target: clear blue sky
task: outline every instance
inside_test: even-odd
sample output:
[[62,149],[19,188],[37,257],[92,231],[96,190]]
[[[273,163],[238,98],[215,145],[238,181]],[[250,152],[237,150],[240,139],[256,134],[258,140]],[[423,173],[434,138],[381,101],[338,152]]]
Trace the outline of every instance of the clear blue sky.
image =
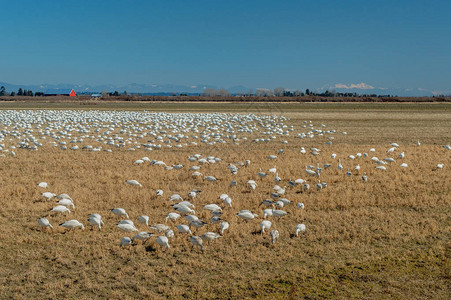
[[348,84],[364,82],[376,87],[418,87],[434,90],[451,91],[451,1],[384,0],[380,1],[312,1],[219,0],[75,1],[18,1],[3,1],[1,8],[0,27],[0,81],[19,84],[66,83],[90,84],[167,83],[191,85],[208,84],[225,87],[240,85],[255,87],[317,88],[338,83]]

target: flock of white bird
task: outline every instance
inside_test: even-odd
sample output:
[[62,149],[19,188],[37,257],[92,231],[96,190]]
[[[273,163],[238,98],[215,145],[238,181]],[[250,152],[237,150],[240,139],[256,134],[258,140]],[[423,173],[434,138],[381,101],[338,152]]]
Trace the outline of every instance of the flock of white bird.
[[[222,113],[200,114],[177,114],[123,111],[61,111],[43,110],[39,111],[4,111],[0,113],[0,124],[4,127],[0,132],[0,150],[13,156],[19,155],[13,151],[24,150],[37,151],[47,145],[58,147],[62,150],[85,151],[97,152],[101,151],[112,152],[117,148],[129,150],[162,151],[166,148],[196,147],[201,145],[208,146],[232,143],[237,145],[253,136],[252,142],[257,143],[276,141],[280,137],[293,136],[302,139],[326,137],[326,145],[331,145],[337,130],[325,130],[326,125],[322,124],[316,129],[311,121],[305,121],[300,127],[304,132],[293,134],[294,126],[285,124],[287,118],[276,116],[260,116],[252,114],[226,114]],[[297,186],[304,190],[309,190],[313,179],[317,192],[329,186],[322,178],[335,167],[339,172],[345,172],[342,159],[352,166],[347,168],[345,175],[350,176],[360,173],[363,183],[369,180],[365,171],[362,176],[360,163],[368,161],[374,164],[375,169],[385,171],[406,157],[405,152],[400,152],[398,143],[391,143],[388,149],[378,153],[387,157],[379,159],[376,155],[376,149],[372,148],[367,152],[350,154],[343,158],[332,152],[329,162],[313,165],[305,165],[303,171],[307,179],[299,178],[294,180],[281,178],[277,170],[277,161],[283,160],[284,150],[280,148],[277,153],[267,156],[267,160],[274,161],[276,165],[266,171],[260,168],[254,179],[243,182],[232,180],[228,189],[241,185],[271,197],[258,203],[249,203],[250,208],[233,213],[245,223],[261,218],[260,227],[261,234],[269,233],[272,244],[276,243],[280,235],[278,229],[272,229],[272,223],[283,217],[296,218],[283,208],[292,205],[292,201],[284,197],[286,190]],[[152,231],[139,231],[125,209],[119,207],[103,212],[116,215],[118,220],[117,229],[127,233],[137,232],[133,237],[123,237],[119,244],[125,247],[135,244],[136,240],[145,241],[155,236],[158,244],[165,248],[170,248],[170,240],[175,234],[186,235],[192,245],[204,249],[204,241],[213,241],[225,235],[231,224],[223,218],[223,210],[232,210],[233,202],[226,191],[221,192],[215,203],[204,204],[202,209],[211,212],[211,218],[207,221],[196,216],[195,205],[201,190],[192,189],[185,198],[178,194],[169,195],[168,200],[172,211],[161,212],[166,216],[164,222],[149,224],[149,217],[143,214],[136,219],[141,225]],[[218,179],[212,175],[204,175],[200,171],[213,164],[224,164],[224,171],[236,175],[240,169],[251,166],[251,160],[227,163],[218,157],[193,154],[188,159],[189,168],[181,163],[170,165],[160,160],[150,159],[146,156],[131,162],[136,165],[149,165],[179,172],[190,172],[192,176],[214,184]],[[50,210],[50,214],[70,214],[75,207],[74,201],[67,193],[57,194],[45,191],[42,196],[49,200],[56,198],[56,205]],[[101,230],[104,223],[100,214],[93,213],[86,217],[90,225]],[[72,219],[58,225],[67,229],[86,228],[82,222]],[[325,149],[300,147],[300,155],[319,156]],[[272,178],[275,184],[272,190],[259,190],[258,183]],[[306,231],[306,225],[293,221],[293,237]],[[48,218],[43,217],[38,220],[40,227],[54,229]],[[146,184],[130,178],[124,183],[139,188],[145,188]],[[216,224],[215,230],[196,235],[207,223]],[[293,209],[302,211],[306,206],[299,201]],[[164,188],[154,191],[156,196],[164,198]],[[50,188],[46,182],[39,182],[38,187],[44,189]],[[398,164],[402,168],[409,168],[406,162]],[[439,163],[435,167],[442,170],[445,164]],[[280,144],[287,145],[288,140],[281,140]],[[447,144],[444,149],[451,150]],[[259,213],[263,204],[265,208]]]

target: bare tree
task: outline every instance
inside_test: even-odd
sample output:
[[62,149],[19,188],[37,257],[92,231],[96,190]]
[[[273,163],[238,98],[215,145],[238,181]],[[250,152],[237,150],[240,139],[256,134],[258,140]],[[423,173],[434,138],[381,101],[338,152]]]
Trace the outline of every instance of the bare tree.
[[277,96],[281,97],[284,96],[284,93],[286,89],[283,87],[278,87],[274,89],[274,95]]

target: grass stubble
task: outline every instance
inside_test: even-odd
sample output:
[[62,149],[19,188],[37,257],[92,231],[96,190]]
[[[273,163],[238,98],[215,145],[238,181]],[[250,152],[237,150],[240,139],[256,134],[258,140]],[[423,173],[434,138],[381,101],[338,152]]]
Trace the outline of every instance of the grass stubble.
[[[326,136],[313,139],[281,138],[267,144],[257,144],[246,141],[221,147],[201,146],[176,149],[102,152],[64,151],[48,146],[36,152],[16,150],[17,157],[1,157],[0,208],[0,298],[16,298],[35,297],[45,299],[77,298],[81,299],[100,298],[121,299],[144,298],[373,298],[425,298],[446,299],[450,293],[451,217],[450,176],[450,152],[442,147],[450,138],[450,109],[389,112],[345,110],[338,112],[320,110],[314,112],[284,111],[299,133],[303,119],[326,124],[328,129],[347,131],[348,135],[336,134],[332,145],[326,145]],[[231,224],[222,238],[206,244],[204,252],[192,248],[185,235],[176,234],[170,241],[171,249],[163,250],[156,244],[155,239],[126,248],[119,247],[121,237],[131,235],[120,231],[115,225],[119,219],[108,210],[117,207],[124,207],[140,231],[150,231],[136,221],[141,214],[149,215],[151,224],[163,223],[168,212],[172,211],[168,197],[175,192],[184,196],[195,187],[203,191],[195,200],[197,216],[206,221],[211,217],[201,206],[210,203],[222,204],[217,196],[226,192],[233,200],[233,207],[224,209],[223,218]],[[263,207],[257,205],[268,197],[274,183],[272,175],[260,180],[257,175],[259,168],[265,171],[276,165],[285,186],[288,179],[305,178],[313,188],[304,192],[301,187],[287,188],[286,197],[294,203],[283,208],[291,214],[278,220],[269,218],[282,235],[276,245],[271,245],[269,234],[260,235],[260,225]],[[379,159],[391,156],[385,154],[390,142],[399,142],[401,147],[392,157],[404,150],[407,169],[400,168],[401,160],[390,164],[385,172],[376,170],[374,163],[367,159],[349,160],[346,156],[376,148]],[[44,190],[36,186],[41,180],[49,183],[48,191],[69,194],[74,200],[76,208],[70,215],[48,215],[56,201],[47,201],[40,195]],[[200,171],[206,176],[211,174],[221,180],[212,183],[191,177],[187,157],[196,153],[221,157],[223,162],[202,167]],[[88,227],[85,231],[67,232],[56,225],[70,219],[77,219],[86,225],[89,213],[101,213],[105,224],[101,231]],[[329,186],[319,192],[314,189],[315,180],[303,173],[304,166],[316,162],[333,164],[321,177]],[[165,161],[168,165],[181,163],[186,166],[181,170],[164,171],[161,166],[133,165],[133,161],[144,156]],[[235,177],[226,169],[227,163],[246,160],[252,160],[250,167],[242,168]],[[256,220],[245,222],[234,215],[241,209],[250,209],[261,216]],[[39,229],[37,218],[47,216],[55,228],[51,231]],[[323,150],[319,156],[298,153],[300,147],[318,147]],[[292,237],[297,223],[305,223],[308,231],[299,237]],[[336,160],[330,159],[330,153],[337,153],[346,169],[338,172]],[[198,236],[207,231],[219,231],[219,225],[209,224],[197,231]],[[245,184],[251,178],[258,182],[258,190],[250,192]],[[276,161],[267,161],[267,155],[276,153],[281,147],[285,151]],[[144,184],[142,188],[125,185],[126,179],[135,179]],[[155,197],[155,190],[162,188],[166,194],[161,198]],[[297,202],[305,203],[305,211],[294,207]],[[229,189],[230,180],[238,180],[238,186]],[[360,180],[364,171],[369,176],[366,184]],[[435,169],[436,163],[445,163],[445,169]],[[357,163],[362,167],[360,172],[352,170]],[[354,176],[345,176],[348,166]],[[422,143],[421,147],[414,145],[418,138]],[[280,144],[283,139],[289,140],[288,145]]]

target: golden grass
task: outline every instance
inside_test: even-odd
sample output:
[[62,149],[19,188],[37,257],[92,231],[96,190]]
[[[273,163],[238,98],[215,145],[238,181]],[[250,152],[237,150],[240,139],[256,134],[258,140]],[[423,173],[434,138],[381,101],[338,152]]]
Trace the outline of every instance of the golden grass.
[[[348,135],[336,134],[333,145],[325,145],[326,137],[300,140],[291,135],[288,145],[280,144],[281,138],[267,144],[254,144],[249,141],[223,147],[205,146],[150,151],[133,151],[119,150],[112,153],[61,150],[50,147],[34,152],[16,150],[17,157],[0,157],[2,180],[0,184],[0,298],[110,298],[114,299],[151,298],[385,298],[425,298],[446,299],[450,292],[450,239],[451,235],[450,154],[442,145],[449,143],[449,113],[413,111],[396,114],[368,111],[363,118],[358,112],[348,111],[337,113],[319,112],[287,112],[298,133],[301,120],[312,119],[315,124],[325,123],[329,129],[346,130]],[[157,245],[154,238],[147,242],[124,248],[118,246],[122,237],[131,235],[120,231],[115,225],[119,218],[108,211],[115,207],[124,207],[140,230],[150,231],[135,220],[142,214],[149,215],[151,224],[163,223],[167,213],[172,211],[168,197],[175,192],[185,196],[194,187],[203,191],[194,201],[197,215],[206,222],[211,216],[201,206],[210,203],[222,204],[218,196],[225,192],[233,199],[232,208],[225,208],[223,216],[231,225],[222,238],[206,244],[204,252],[192,248],[186,236],[177,234],[170,242],[171,248],[166,251]],[[291,214],[278,220],[269,218],[281,236],[275,246],[271,245],[269,234],[260,235],[260,225],[263,207],[258,205],[261,200],[268,198],[274,184],[273,175],[260,180],[257,175],[259,168],[266,171],[275,165],[286,186],[289,178],[307,178],[312,189],[305,193],[300,187],[288,188],[285,196],[294,204],[284,207]],[[389,156],[384,152],[394,140],[402,145],[394,157],[402,151],[406,153],[407,170],[400,168],[400,160],[390,165],[387,171],[378,171],[368,159],[351,160],[346,158],[349,154],[368,152],[371,147],[378,149],[374,155],[381,159]],[[48,216],[55,230],[41,230],[36,219],[47,215],[56,202],[44,200],[40,193],[46,190],[57,193],[68,193],[74,200],[76,208],[70,215]],[[224,160],[220,163],[202,166],[200,172],[221,179],[213,183],[191,178],[187,157],[195,153],[217,156]],[[56,225],[66,220],[77,219],[86,225],[89,213],[101,213],[105,224],[101,231],[88,229],[84,231],[67,232]],[[324,171],[321,180],[328,183],[328,187],[320,191],[313,189],[317,181],[304,174],[304,164],[333,163],[331,169]],[[133,161],[144,156],[164,161],[168,164],[182,163],[186,166],[181,170],[166,171],[157,166],[133,165]],[[242,168],[235,177],[226,169],[227,163],[247,159],[253,161],[249,167]],[[234,215],[241,209],[249,209],[261,215],[256,221],[244,222]],[[319,157],[299,154],[299,146],[315,146],[323,150]],[[297,238],[292,236],[297,223],[306,223],[307,232]],[[336,161],[330,159],[330,153],[337,153],[346,169],[338,173]],[[348,167],[353,168],[359,162],[362,171],[349,177],[344,174]],[[276,161],[268,161],[266,157],[281,148],[285,150]],[[251,178],[258,182],[258,190],[250,192],[245,184]],[[144,184],[142,188],[125,185],[126,179],[135,179]],[[208,224],[197,232],[218,231],[219,225]],[[49,188],[44,190],[36,186],[41,181],[49,182]],[[155,190],[161,188],[165,193],[162,198],[155,197]],[[239,182],[238,187],[228,188],[231,179]],[[305,211],[295,207],[297,202],[305,202]],[[444,170],[435,170],[436,163],[445,163]],[[364,171],[369,176],[366,184],[360,180]],[[423,144],[419,147],[414,145],[418,137]]]

